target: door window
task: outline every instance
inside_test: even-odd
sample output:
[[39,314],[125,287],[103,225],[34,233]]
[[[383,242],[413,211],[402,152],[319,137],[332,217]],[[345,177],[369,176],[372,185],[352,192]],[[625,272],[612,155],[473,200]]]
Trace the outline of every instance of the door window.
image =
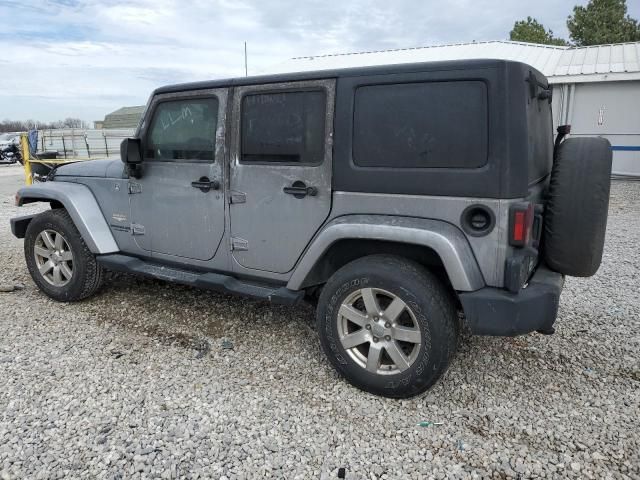
[[218,100],[214,97],[208,98],[176,100],[162,102],[157,105],[148,133],[145,154],[145,159],[160,161],[213,161],[215,157],[215,143],[218,114]]
[[243,97],[241,107],[241,149],[240,162],[245,163],[294,164],[317,165],[323,162],[324,152],[326,97],[324,90],[306,91],[252,94]]

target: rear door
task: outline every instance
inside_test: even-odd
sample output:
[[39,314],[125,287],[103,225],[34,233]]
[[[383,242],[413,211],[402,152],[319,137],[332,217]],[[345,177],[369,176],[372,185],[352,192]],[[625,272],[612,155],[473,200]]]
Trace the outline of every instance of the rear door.
[[313,236],[328,216],[331,207],[332,134],[335,80],[318,80],[283,84],[239,87],[235,89],[233,103],[233,130],[234,134],[230,170],[230,216],[232,255],[237,263],[236,270],[250,269],[279,273],[289,272]]
[[150,114],[143,127],[141,134],[144,158],[141,179],[130,179],[129,185],[132,232],[138,246],[154,256],[175,257],[177,261],[197,260],[202,261],[212,260],[218,250],[225,230],[225,206],[223,189],[224,133],[227,90],[223,89],[160,95],[154,98],[149,110]]

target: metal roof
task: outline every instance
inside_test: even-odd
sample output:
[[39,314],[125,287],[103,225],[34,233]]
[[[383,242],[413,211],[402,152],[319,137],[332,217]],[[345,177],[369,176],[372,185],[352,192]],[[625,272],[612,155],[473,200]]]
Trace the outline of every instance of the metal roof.
[[106,129],[131,128],[136,128],[143,113],[146,106],[133,106],[131,107],[123,107],[106,115],[104,119],[102,128]]
[[107,116],[114,115],[138,115],[142,114],[145,108],[144,104],[141,106],[136,106],[122,107],[108,114],[107,115]]
[[640,80],[640,42],[582,47],[564,47],[508,41],[486,41],[400,49],[325,55],[292,58],[271,68],[263,73],[276,73],[324,70],[362,66],[467,59],[498,59],[518,61],[529,64],[546,75],[551,83],[570,83],[599,81]]

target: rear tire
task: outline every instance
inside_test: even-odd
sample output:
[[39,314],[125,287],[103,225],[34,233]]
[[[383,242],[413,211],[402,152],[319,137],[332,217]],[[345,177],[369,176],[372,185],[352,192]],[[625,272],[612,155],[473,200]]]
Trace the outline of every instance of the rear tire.
[[32,278],[38,287],[51,298],[58,301],[68,302],[81,300],[90,296],[98,290],[102,283],[103,277],[103,269],[97,263],[94,256],[89,250],[67,211],[63,209],[53,209],[40,214],[29,223],[25,234],[24,249],[27,266]]
[[389,255],[372,255],[353,261],[336,272],[326,284],[319,299],[317,314],[318,330],[322,346],[333,367],[354,386],[374,394],[394,398],[408,398],[425,392],[445,373],[456,351],[458,336],[458,319],[454,301],[450,293],[434,275],[418,264],[403,258]]
[[603,138],[569,138],[560,145],[551,175],[548,201],[545,214],[543,245],[545,261],[551,269],[566,275],[580,277],[587,277],[596,273],[601,262],[606,230],[611,177],[612,154],[609,141]]

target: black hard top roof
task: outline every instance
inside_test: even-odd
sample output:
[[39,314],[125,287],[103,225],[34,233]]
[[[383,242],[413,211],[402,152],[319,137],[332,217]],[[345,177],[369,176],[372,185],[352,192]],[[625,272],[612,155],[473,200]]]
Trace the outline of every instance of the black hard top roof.
[[400,73],[435,70],[451,70],[489,68],[509,64],[517,64],[521,62],[493,59],[475,59],[473,60],[458,60],[399,64],[376,66],[358,67],[338,69],[276,74],[272,75],[241,77],[170,85],[161,87],[155,90],[153,94],[170,93],[236,86],[275,83],[333,78]]

